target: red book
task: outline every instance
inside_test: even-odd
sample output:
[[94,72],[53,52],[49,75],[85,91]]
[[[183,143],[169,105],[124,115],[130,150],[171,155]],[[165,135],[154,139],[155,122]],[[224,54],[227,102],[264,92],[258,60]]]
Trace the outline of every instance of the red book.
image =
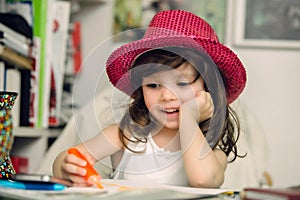
[[74,22],[74,28],[72,34],[72,39],[74,51],[73,57],[74,63],[73,69],[75,73],[78,73],[80,70],[82,60],[81,53],[81,23],[79,22]]
[[248,188],[244,189],[243,199],[246,200],[300,200],[300,187],[292,187],[290,188]]
[[19,156],[11,156],[11,160],[13,164],[14,170],[15,168],[16,173],[28,173],[28,166],[29,162],[28,158]]

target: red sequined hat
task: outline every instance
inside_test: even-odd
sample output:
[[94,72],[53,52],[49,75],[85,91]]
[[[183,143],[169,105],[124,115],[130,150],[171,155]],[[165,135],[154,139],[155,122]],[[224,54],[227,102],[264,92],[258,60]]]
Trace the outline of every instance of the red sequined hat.
[[130,95],[133,91],[130,82],[130,75],[128,71],[130,67],[137,57],[146,51],[164,47],[173,46],[196,49],[201,52],[205,51],[212,58],[224,77],[227,101],[229,103],[233,102],[238,97],[245,87],[246,81],[246,72],[241,62],[235,53],[230,49],[219,42],[218,37],[212,27],[204,20],[192,13],[181,10],[167,10],[156,14],[151,21],[142,39],[123,45],[111,53],[106,64],[106,70],[109,78],[113,85],[122,91]]

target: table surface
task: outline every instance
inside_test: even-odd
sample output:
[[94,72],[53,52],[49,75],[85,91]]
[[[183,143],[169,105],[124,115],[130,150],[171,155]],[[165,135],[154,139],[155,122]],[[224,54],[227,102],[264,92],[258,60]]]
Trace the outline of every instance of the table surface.
[[109,199],[114,200],[129,199],[133,200],[137,199],[150,200],[162,199],[166,200],[181,199],[201,199],[220,200],[224,199],[229,200],[239,200],[240,198],[238,192],[232,193],[232,190],[222,189],[214,189],[196,188],[175,186],[165,185],[156,185],[150,184],[129,182],[124,180],[118,180],[102,179],[102,183],[105,189],[99,189],[95,187],[70,187],[60,191],[48,191],[26,190],[6,188],[0,187],[0,196],[5,197],[5,199],[49,199],[53,200],[58,199],[70,199],[74,200],[79,199],[107,199],[109,196]]

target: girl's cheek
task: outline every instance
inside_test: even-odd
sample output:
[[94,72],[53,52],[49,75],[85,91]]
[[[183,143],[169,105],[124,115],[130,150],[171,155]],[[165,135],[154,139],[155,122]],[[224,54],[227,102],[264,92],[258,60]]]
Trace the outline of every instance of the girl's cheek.
[[181,92],[181,96],[182,98],[181,97],[182,102],[184,102],[194,98],[199,95],[199,94],[201,91],[205,91],[204,87],[203,85],[199,83],[200,84],[194,85],[197,87],[191,87],[191,88]]
[[198,93],[198,91],[194,89],[188,89],[190,90],[183,91],[179,93],[181,102],[183,103],[191,99],[195,98],[197,93]]

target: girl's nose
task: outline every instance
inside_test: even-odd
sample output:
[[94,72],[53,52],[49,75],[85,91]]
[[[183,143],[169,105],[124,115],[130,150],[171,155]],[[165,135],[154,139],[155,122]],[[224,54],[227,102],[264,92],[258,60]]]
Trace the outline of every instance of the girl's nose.
[[172,89],[165,87],[163,87],[161,95],[162,99],[166,101],[175,100],[177,99],[177,97],[173,90]]

